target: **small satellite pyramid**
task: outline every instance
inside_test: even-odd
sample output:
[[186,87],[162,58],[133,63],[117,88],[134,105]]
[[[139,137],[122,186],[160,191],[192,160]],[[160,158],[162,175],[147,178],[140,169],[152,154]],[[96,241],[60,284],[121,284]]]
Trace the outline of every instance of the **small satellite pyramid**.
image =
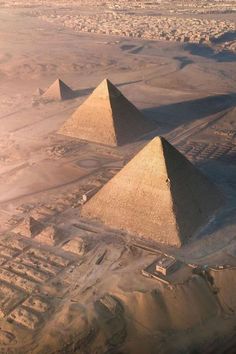
[[22,220],[21,221],[14,229],[13,232],[17,234],[19,234],[25,237],[33,237],[37,234],[42,231],[43,226],[40,222],[36,220],[32,217],[30,216],[28,216]]
[[51,246],[56,245],[56,244],[60,238],[59,235],[58,231],[56,229],[53,225],[47,225],[42,231],[36,235],[35,240]]
[[59,131],[60,134],[108,145],[114,146],[121,145],[132,142],[132,141],[156,128],[155,124],[147,120],[135,106],[125,98],[122,94],[109,80],[105,79],[93,92],[90,96],[74,113],[64,124]]
[[177,150],[162,137],[156,137],[149,143],[114,177],[94,196],[83,206],[81,214],[84,217],[95,218],[114,228],[123,230],[146,239],[178,247],[186,243],[196,230],[204,225],[220,206],[223,200],[217,188]]
[[73,98],[73,90],[69,87],[62,81],[59,79],[57,79],[44,93],[42,96],[43,99],[50,101],[55,100],[59,101],[60,100],[64,100],[68,99]]

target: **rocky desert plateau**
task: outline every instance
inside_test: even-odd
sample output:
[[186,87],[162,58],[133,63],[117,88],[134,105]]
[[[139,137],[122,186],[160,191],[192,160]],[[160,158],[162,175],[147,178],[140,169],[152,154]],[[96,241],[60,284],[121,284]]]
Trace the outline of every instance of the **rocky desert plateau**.
[[0,354],[236,354],[236,0],[1,0],[0,5]]

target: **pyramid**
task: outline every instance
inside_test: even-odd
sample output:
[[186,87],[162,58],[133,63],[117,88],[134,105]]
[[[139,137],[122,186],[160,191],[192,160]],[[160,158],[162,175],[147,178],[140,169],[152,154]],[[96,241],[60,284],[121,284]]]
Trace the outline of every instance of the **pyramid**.
[[79,255],[84,255],[86,251],[86,246],[87,246],[85,242],[82,238],[78,237],[76,238],[75,238],[66,242],[63,246],[63,250]]
[[43,99],[51,101],[52,100],[64,100],[68,99],[73,98],[73,90],[69,87],[62,81],[59,79],[57,79],[44,93],[42,96]]
[[215,186],[176,149],[163,138],[156,137],[149,143],[114,177],[94,196],[83,207],[81,213],[82,217],[96,218],[113,228],[120,229],[146,239],[178,247],[186,243],[193,233],[207,222],[216,209],[220,207],[222,200],[221,194]]
[[40,222],[36,220],[32,217],[30,216],[28,216],[22,220],[21,221],[14,229],[13,232],[17,234],[19,234],[25,237],[29,237],[29,238],[33,237],[37,234],[42,230],[43,226]]
[[109,80],[105,79],[93,92],[90,96],[74,113],[64,124],[59,131],[60,134],[112,146],[122,145],[131,142],[146,133],[156,128],[155,124],[148,122],[138,109],[121,94],[121,93]]
[[45,227],[40,233],[36,235],[35,240],[42,243],[52,246],[56,245],[56,243],[60,241],[60,236],[56,229],[53,225],[48,225],[50,226]]
[[44,93],[44,92],[41,88],[37,88],[33,96],[38,97],[42,96]]

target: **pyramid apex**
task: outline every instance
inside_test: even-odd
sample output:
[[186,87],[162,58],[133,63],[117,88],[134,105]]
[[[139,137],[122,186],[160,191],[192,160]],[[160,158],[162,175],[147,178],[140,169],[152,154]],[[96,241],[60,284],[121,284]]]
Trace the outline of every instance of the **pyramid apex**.
[[61,78],[57,78],[55,81],[55,82],[59,82],[60,83],[65,84],[63,80]]
[[171,160],[174,156],[173,153],[175,152],[176,155],[176,152],[179,158],[181,158],[179,157],[186,159],[183,155],[179,153],[173,145],[162,136],[156,136],[145,146],[147,146],[155,148],[155,147],[162,150],[165,156],[165,158],[171,158]]
[[164,144],[165,145],[172,146],[166,139],[161,136],[157,136],[155,137],[147,143],[143,150],[145,151],[148,150],[152,150],[153,152],[154,153],[158,151],[163,151]]
[[65,85],[67,86],[62,79],[58,78],[56,78],[56,79],[52,85],[54,84]]
[[97,88],[101,86],[108,86],[110,82],[106,77],[105,79],[101,81],[99,85],[98,84]]
[[101,82],[104,83],[102,82],[107,83],[111,81],[107,78],[103,78],[105,79]]
[[158,143],[163,143],[163,140],[164,138],[160,136],[155,136],[149,143],[149,144],[153,144],[157,143],[160,144]]
[[114,84],[112,84],[112,83],[109,79],[105,78],[95,89],[94,91],[94,95],[101,98],[106,98],[112,96],[117,96],[121,95],[120,91],[116,88]]
[[50,87],[56,84],[60,84],[64,82],[59,78],[56,78],[52,83]]
[[114,86],[114,85],[108,78],[104,78],[101,83],[102,84],[103,83],[110,84]]
[[167,141],[163,136],[159,136],[159,139],[163,142],[167,142]]
[[155,136],[151,141],[150,143],[155,142],[162,143],[160,144],[167,143],[169,144],[167,140],[162,136]]

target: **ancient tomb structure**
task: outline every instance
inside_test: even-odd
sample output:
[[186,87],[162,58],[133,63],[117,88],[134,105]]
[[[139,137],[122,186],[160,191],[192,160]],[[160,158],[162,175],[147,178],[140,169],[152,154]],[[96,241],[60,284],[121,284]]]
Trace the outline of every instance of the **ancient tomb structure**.
[[42,96],[42,98],[49,101],[53,100],[57,100],[57,101],[69,99],[73,98],[74,94],[72,89],[65,84],[64,82],[59,79],[57,79],[45,92]]
[[125,98],[122,94],[109,80],[105,79],[93,92],[90,96],[74,113],[64,124],[59,131],[60,134],[112,146],[122,145],[133,141],[139,137],[156,128],[155,124],[147,120],[135,106]]
[[29,237],[29,238],[33,237],[42,231],[43,227],[43,225],[37,220],[30,216],[27,216],[27,217],[20,221],[16,227],[13,230],[14,233],[19,234],[25,237]]
[[40,233],[36,235],[35,240],[42,243],[52,246],[56,245],[60,240],[60,236],[58,230],[53,225],[49,225],[45,227],[44,228]]
[[157,261],[155,268],[155,271],[159,273],[160,273],[165,276],[171,274],[177,267],[177,262],[175,258],[170,256],[164,255],[161,259]]
[[195,231],[205,224],[213,213],[222,204],[222,198],[220,193],[214,185],[177,150],[162,137],[156,137],[149,143],[114,177],[94,196],[84,205],[81,212],[83,217],[95,218],[114,228],[123,230],[146,239],[174,246],[180,247],[193,235]]

